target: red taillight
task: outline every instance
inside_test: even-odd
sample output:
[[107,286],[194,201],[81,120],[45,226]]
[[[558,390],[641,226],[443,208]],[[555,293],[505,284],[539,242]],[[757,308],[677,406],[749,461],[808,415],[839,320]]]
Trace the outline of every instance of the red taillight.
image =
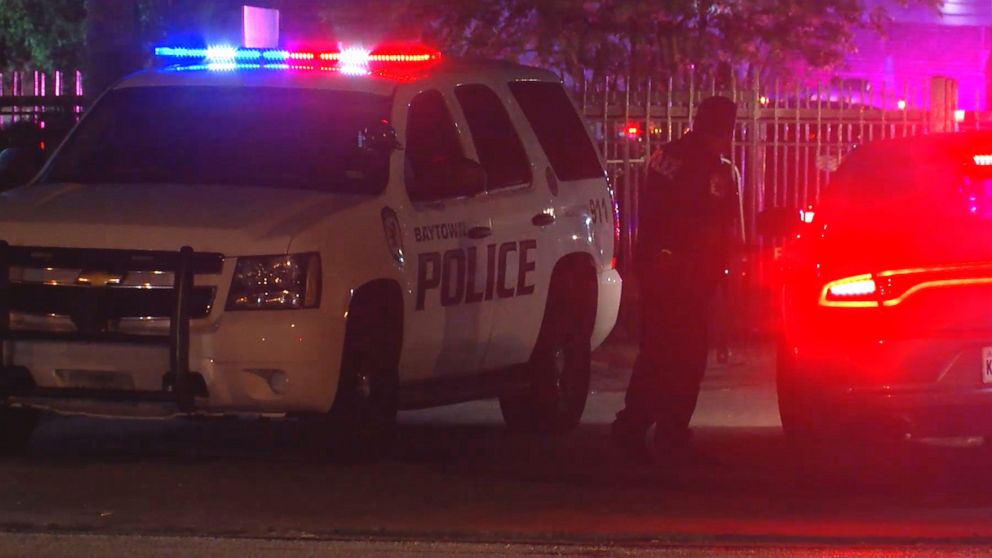
[[819,303],[823,306],[836,307],[867,307],[878,306],[878,286],[872,275],[859,275],[829,282],[822,289]]
[[877,285],[873,279],[867,279],[865,280],[855,281],[848,283],[837,284],[829,288],[828,292],[831,297],[838,298],[854,298],[877,294]]
[[957,287],[992,284],[992,263],[972,263],[959,265],[925,267],[885,271],[874,274],[868,274],[848,277],[826,283],[822,288],[819,302],[820,306],[854,308],[896,306],[920,291],[939,288]]

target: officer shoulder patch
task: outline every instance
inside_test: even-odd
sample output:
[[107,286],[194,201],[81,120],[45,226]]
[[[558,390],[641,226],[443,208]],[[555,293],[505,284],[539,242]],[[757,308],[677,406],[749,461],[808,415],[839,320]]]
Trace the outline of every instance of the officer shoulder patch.
[[649,162],[649,169],[654,172],[663,176],[669,179],[673,179],[682,166],[682,160],[678,157],[674,155],[667,149],[663,148],[656,150]]

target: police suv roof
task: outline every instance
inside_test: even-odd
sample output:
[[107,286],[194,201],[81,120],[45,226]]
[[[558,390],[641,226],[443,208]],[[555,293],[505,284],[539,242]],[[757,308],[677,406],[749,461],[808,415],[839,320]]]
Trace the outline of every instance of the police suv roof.
[[367,75],[351,75],[336,71],[254,68],[250,69],[208,69],[204,66],[192,66],[176,65],[138,72],[122,80],[115,88],[169,86],[213,86],[305,88],[360,91],[390,96],[400,85],[440,79],[444,81],[479,81],[482,75],[485,81],[533,80],[559,82],[560,78],[550,71],[509,62],[488,60],[460,58],[444,58],[425,67],[406,69],[399,64],[389,67],[389,72],[371,72]]

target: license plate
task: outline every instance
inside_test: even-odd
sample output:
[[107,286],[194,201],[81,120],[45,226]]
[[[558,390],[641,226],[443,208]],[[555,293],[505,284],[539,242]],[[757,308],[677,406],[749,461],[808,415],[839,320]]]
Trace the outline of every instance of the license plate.
[[983,347],[982,352],[982,379],[984,384],[992,384],[992,347]]
[[66,387],[105,390],[135,390],[134,380],[130,374],[111,371],[57,369],[56,374]]

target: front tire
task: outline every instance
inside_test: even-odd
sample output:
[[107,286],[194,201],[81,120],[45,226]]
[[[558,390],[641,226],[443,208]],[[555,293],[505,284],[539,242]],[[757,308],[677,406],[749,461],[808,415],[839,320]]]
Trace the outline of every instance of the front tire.
[[544,318],[539,336],[527,368],[530,383],[524,391],[504,394],[499,399],[504,422],[513,430],[556,434],[570,431],[579,424],[588,398],[591,372],[591,337],[595,314],[596,287],[593,275],[588,277],[579,276],[570,281],[552,281]]
[[398,365],[402,336],[402,320],[400,307],[390,303],[392,297],[378,295],[366,296],[358,293],[349,313],[337,395],[329,413],[321,419],[321,436],[333,455],[347,461],[371,459],[380,456],[391,442],[395,428],[397,412]]
[[875,423],[869,425],[852,422],[852,417],[840,410],[828,395],[828,385],[804,364],[784,341],[778,343],[776,379],[779,413],[784,433],[789,443],[795,446],[835,446],[839,444],[847,446],[866,441],[877,435]]

